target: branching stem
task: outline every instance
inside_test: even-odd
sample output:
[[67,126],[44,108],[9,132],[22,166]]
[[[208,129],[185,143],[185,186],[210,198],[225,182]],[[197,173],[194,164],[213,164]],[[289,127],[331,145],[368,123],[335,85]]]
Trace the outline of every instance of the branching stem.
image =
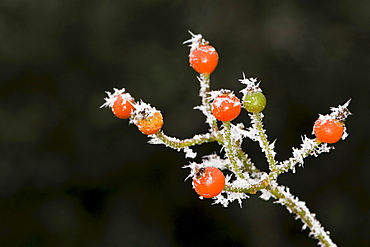
[[[313,153],[318,147],[321,143],[322,142],[315,140],[317,141],[314,141],[311,147],[303,152],[304,153],[298,152],[300,153],[298,157],[292,157],[287,160],[287,162],[283,162],[281,165],[277,165],[275,171],[270,172],[269,176],[270,180],[274,180],[275,179],[281,174],[288,171],[290,169],[294,169],[294,166],[298,163],[302,162],[303,165],[303,159],[307,157]],[[302,146],[301,150],[299,150],[300,152],[303,148]]]

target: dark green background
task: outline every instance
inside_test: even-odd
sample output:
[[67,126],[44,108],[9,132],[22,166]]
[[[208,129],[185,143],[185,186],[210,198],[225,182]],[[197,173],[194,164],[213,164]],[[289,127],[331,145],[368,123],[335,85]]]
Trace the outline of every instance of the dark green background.
[[[183,138],[208,131],[202,113],[191,108],[199,104],[197,74],[187,65],[188,48],[181,43],[190,37],[186,30],[200,33],[216,47],[220,56],[219,66],[212,75],[212,89],[228,88],[238,93],[243,86],[238,82],[244,72],[247,77],[258,77],[268,100],[264,122],[271,141],[277,138],[276,149],[279,161],[290,157],[291,147],[300,145],[300,136],[306,134],[311,137],[312,126],[319,113],[329,113],[329,107],[342,104],[352,97],[350,109],[354,114],[347,121],[349,138],[338,143],[330,154],[307,158],[304,168],[281,176],[278,181],[291,187],[292,193],[299,196],[317,216],[339,246],[369,246],[370,212],[369,149],[370,5],[367,0],[339,1],[244,1],[240,0],[220,1],[143,1],[107,0],[103,1],[59,0],[0,0],[0,246],[263,246],[313,246],[317,244],[284,207],[260,200],[257,194],[244,201],[242,210],[236,202],[226,208],[212,204],[212,200],[200,200],[191,188],[191,180],[186,180],[189,171],[180,167],[189,163],[182,154],[161,146],[147,145],[147,138],[126,121],[115,118],[108,109],[99,109],[107,90],[124,87],[137,99],[142,99],[161,109],[165,119],[164,130],[167,134]],[[266,165],[257,143],[246,141],[244,147],[258,166],[265,171]],[[198,153],[196,161],[220,148],[215,143],[195,148]],[[247,114],[243,113],[236,121],[249,125]]]

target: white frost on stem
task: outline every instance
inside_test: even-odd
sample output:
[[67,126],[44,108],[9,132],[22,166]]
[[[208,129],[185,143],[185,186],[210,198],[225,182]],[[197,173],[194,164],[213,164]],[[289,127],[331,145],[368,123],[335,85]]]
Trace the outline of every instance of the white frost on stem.
[[323,143],[319,144],[316,140],[317,139],[310,139],[306,135],[302,136],[302,143],[299,148],[293,148],[292,157],[287,160],[280,162],[277,166],[277,170],[283,170],[284,172],[289,170],[290,168],[294,174],[296,172],[295,167],[298,163],[298,165],[303,167],[304,161],[305,158],[310,155],[317,157],[319,154],[329,152],[334,148],[333,146],[329,146],[327,143]]
[[311,230],[309,235],[319,240],[319,246],[328,246],[333,247],[338,246],[334,243],[333,243],[329,235],[329,232],[325,231],[321,224],[316,218],[314,213],[311,213],[307,207],[305,202],[300,200],[296,197],[291,194],[289,188],[282,186],[277,186],[272,189],[277,190],[278,198],[275,194],[274,196],[277,200],[274,202],[285,206],[289,212],[296,215],[296,219],[300,219],[303,223],[303,230],[308,227]]
[[227,169],[228,165],[229,167],[230,161],[227,159],[223,159],[216,154],[210,154],[212,155],[203,156],[203,164],[206,166],[212,166],[217,168],[221,170]]
[[[228,205],[232,202],[236,200],[238,201],[240,207],[242,207],[242,200],[249,198],[249,196],[245,193],[232,192],[226,191],[224,191],[212,199],[214,199],[213,205],[214,204],[220,204],[224,207],[228,207]],[[226,186],[235,186],[234,182],[235,183],[239,185],[244,185],[245,188],[248,185],[246,181],[240,178],[238,178],[232,182],[230,181],[232,177],[231,175],[227,175],[226,178]],[[246,176],[249,174],[245,174]]]
[[210,106],[208,103],[208,102],[210,95],[208,95],[209,91],[209,81],[205,78],[203,74],[196,78],[199,80],[200,84],[200,88],[199,95],[202,99],[202,105],[198,106],[195,106],[194,109],[197,109],[201,111],[206,117],[206,123],[210,126],[212,126],[214,122],[218,121],[216,119],[211,112]]
[[213,204],[220,204],[224,207],[228,207],[229,204],[234,201],[237,200],[241,208],[242,206],[242,200],[249,198],[249,196],[248,195],[244,193],[228,192],[223,192],[213,198],[214,200]]
[[249,128],[250,133],[253,133],[255,139],[251,139],[254,141],[258,141],[259,145],[267,160],[271,169],[272,168],[276,163],[275,158],[276,152],[274,151],[276,140],[275,140],[271,143],[268,141],[265,129],[263,128],[263,124],[262,120],[264,116],[263,113],[257,113],[253,114],[249,114],[249,115],[251,119],[252,127]]

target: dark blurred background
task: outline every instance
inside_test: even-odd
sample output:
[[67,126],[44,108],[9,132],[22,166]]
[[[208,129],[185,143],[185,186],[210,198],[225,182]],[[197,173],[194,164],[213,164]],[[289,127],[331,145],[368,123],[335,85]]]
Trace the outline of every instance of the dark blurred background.
[[[0,246],[232,246],[316,246],[318,242],[308,237],[308,230],[301,231],[302,225],[284,207],[258,199],[258,194],[243,202],[242,208],[235,202],[227,208],[212,204],[212,200],[200,200],[192,189],[190,180],[184,181],[189,171],[180,167],[190,162],[183,154],[166,148],[147,144],[147,138],[126,121],[115,118],[109,109],[99,109],[107,90],[124,87],[137,99],[143,99],[161,110],[165,119],[164,131],[169,135],[185,138],[208,131],[202,113],[191,108],[199,104],[197,75],[188,65],[188,48],[181,43],[190,37],[187,30],[200,33],[216,47],[220,56],[219,66],[212,75],[212,89],[228,88],[238,93],[243,86],[238,82],[244,72],[247,77],[258,77],[268,100],[265,116],[265,126],[271,141],[276,139],[277,159],[283,160],[291,156],[291,147],[299,147],[301,135],[311,136],[312,126],[319,113],[329,113],[329,107],[342,104],[352,97],[350,108],[353,114],[347,121],[348,139],[338,142],[331,153],[307,158],[304,167],[281,176],[279,182],[291,187],[291,192],[300,197],[317,216],[339,246],[369,246],[370,212],[369,97],[370,67],[370,3],[365,0],[341,1],[238,1],[178,1],[154,0],[148,1],[108,0],[102,1],[64,0],[0,0]],[[246,140],[244,147],[258,166],[265,170],[267,166],[257,144]],[[194,148],[198,153],[196,161],[220,148],[216,143]],[[236,121],[249,125],[247,114],[243,113]]]

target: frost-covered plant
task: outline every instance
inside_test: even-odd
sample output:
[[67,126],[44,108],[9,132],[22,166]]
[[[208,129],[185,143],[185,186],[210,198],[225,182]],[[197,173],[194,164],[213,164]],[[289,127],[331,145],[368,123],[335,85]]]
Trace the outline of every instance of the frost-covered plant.
[[[334,143],[348,136],[344,123],[347,117],[351,114],[347,108],[350,103],[350,99],[344,104],[330,109],[332,113],[325,115],[320,115],[314,124],[313,131],[315,138],[310,138],[304,135],[300,147],[293,148],[292,157],[284,161],[276,161],[274,148],[275,141],[269,142],[263,124],[263,110],[266,106],[266,98],[256,78],[246,78],[244,74],[240,82],[246,86],[241,90],[243,97],[241,102],[230,90],[223,89],[211,92],[210,85],[210,75],[218,65],[218,54],[213,46],[203,39],[201,34],[194,35],[191,31],[192,38],[184,43],[190,43],[190,49],[189,60],[190,64],[199,74],[201,105],[194,107],[203,113],[209,126],[209,132],[195,135],[191,138],[181,140],[177,138],[168,136],[162,131],[163,117],[160,111],[143,101],[135,102],[134,98],[123,89],[115,89],[113,94],[109,92],[102,107],[110,107],[116,116],[123,119],[129,118],[131,123],[135,124],[142,133],[148,135],[150,144],[161,144],[179,151],[184,151],[186,158],[194,159],[197,154],[190,148],[193,146],[213,142],[220,143],[222,157],[215,153],[202,157],[202,163],[191,162],[183,168],[190,168],[190,175],[187,177],[192,179],[193,187],[201,198],[213,198],[214,203],[227,207],[231,202],[236,201],[242,206],[242,200],[248,198],[250,194],[260,193],[260,198],[266,200],[273,199],[277,203],[286,207],[288,211],[303,222],[303,229],[309,228],[311,236],[317,239],[320,246],[336,246],[315,216],[308,208],[305,202],[292,195],[289,188],[279,184],[277,180],[278,176],[290,170],[295,173],[296,167],[303,166],[304,159],[310,155],[316,157],[322,153],[328,152],[335,148],[327,143]],[[246,137],[258,143],[267,160],[269,167],[269,172],[261,171],[242,149],[241,144]],[[230,122],[239,115],[242,107],[248,111],[251,120],[249,128],[242,123],[235,124]],[[229,170],[225,178],[223,171]]]

